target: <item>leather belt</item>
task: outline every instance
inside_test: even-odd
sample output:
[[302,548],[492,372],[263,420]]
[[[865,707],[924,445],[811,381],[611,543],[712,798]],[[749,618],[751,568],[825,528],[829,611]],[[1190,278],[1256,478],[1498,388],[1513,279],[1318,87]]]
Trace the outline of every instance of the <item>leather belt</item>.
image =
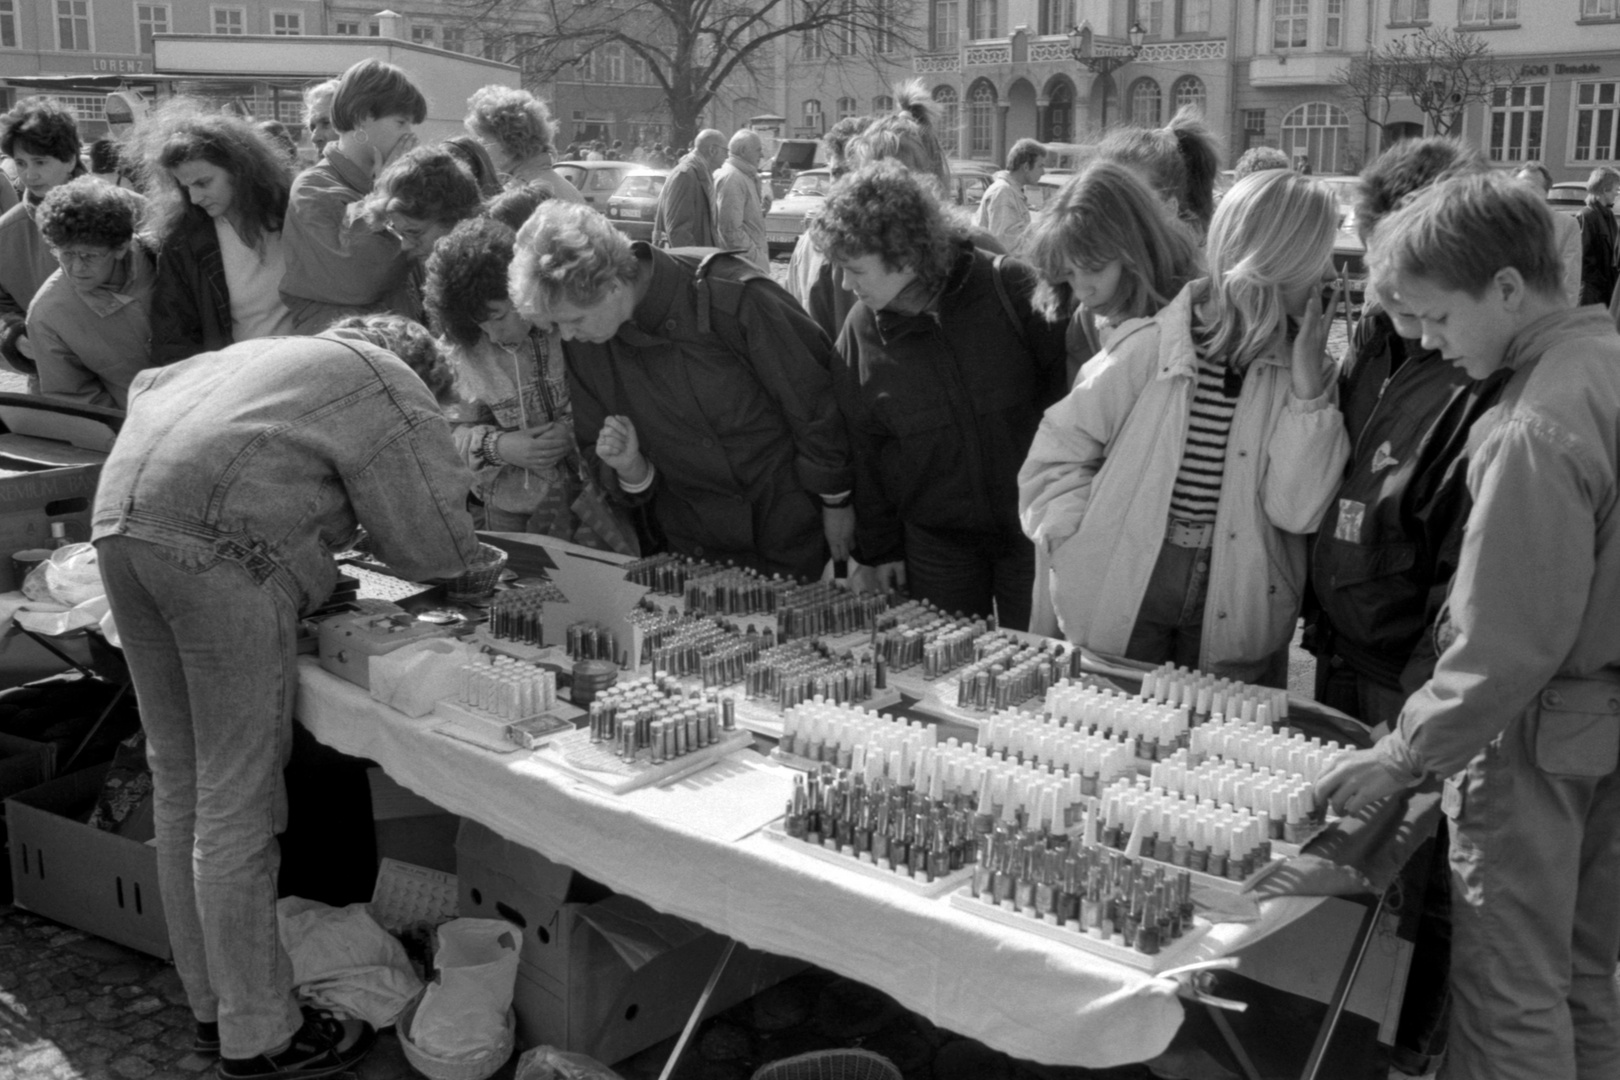
[[1190,549],[1203,549],[1211,547],[1214,536],[1214,522],[1193,522],[1171,517],[1169,521],[1166,536],[1166,542],[1174,546]]

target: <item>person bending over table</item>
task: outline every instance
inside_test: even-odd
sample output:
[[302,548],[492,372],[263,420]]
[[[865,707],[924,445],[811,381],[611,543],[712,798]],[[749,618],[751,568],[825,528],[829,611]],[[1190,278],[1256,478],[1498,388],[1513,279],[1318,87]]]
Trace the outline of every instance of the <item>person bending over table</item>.
[[370,1047],[368,1026],[301,1011],[276,925],[278,834],[287,825],[283,773],[291,746],[298,619],[325,602],[339,575],[331,553],[349,545],[363,525],[381,559],[411,581],[459,575],[478,562],[479,543],[464,505],[470,481],[439,407],[451,378],[428,331],[395,316],[348,320],[319,336],[255,339],[140,374],[131,388],[129,414],[102,473],[93,520],[93,541],[136,692],[153,772],[159,881],[175,962],[197,1024],[196,1050],[220,1053],[224,1080],[267,1080],[324,1075],[352,1066]]
[[532,322],[559,330],[567,363],[577,441],[604,465],[603,483],[629,502],[649,501],[673,550],[703,559],[737,562],[763,571],[818,579],[829,557],[846,558],[854,528],[849,451],[829,372],[832,345],[783,288],[736,256],[720,252],[670,251],[631,241],[590,207],[553,199],[541,205],[520,231],[511,275],[512,299]]

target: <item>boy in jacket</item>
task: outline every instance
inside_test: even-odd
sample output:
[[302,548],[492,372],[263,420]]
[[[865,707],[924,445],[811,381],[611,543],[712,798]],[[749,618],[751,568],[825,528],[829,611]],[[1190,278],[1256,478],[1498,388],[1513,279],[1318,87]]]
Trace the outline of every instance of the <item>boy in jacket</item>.
[[1446,1077],[1611,1077],[1620,1074],[1620,1000],[1614,979],[1620,931],[1620,674],[1620,339],[1605,310],[1567,308],[1548,208],[1534,193],[1508,178],[1488,175],[1450,179],[1427,190],[1380,225],[1367,259],[1380,293],[1405,306],[1422,327],[1422,343],[1478,379],[1508,370],[1499,401],[1469,432],[1467,484],[1474,505],[1462,538],[1458,568],[1434,640],[1440,655],[1431,678],[1405,703],[1395,729],[1371,749],[1343,755],[1318,783],[1318,796],[1340,813],[1354,813],[1429,776],[1445,777],[1444,809],[1450,821],[1453,911],[1452,1006]]

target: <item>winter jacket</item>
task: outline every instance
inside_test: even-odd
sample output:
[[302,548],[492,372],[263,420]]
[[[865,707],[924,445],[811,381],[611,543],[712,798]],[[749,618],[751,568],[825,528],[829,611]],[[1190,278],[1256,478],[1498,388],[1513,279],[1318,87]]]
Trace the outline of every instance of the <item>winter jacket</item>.
[[[1124,655],[1166,533],[1173,484],[1182,459],[1199,361],[1192,338],[1193,308],[1209,287],[1205,279],[1190,284],[1154,318],[1124,322],[1103,351],[1083,368],[1074,390],[1047,412],[1019,477],[1022,523],[1026,533],[1051,554],[1053,601],[1067,639],[1105,655]],[[1292,637],[1306,577],[1306,535],[1316,529],[1337,485],[1350,448],[1331,388],[1308,402],[1293,397],[1289,359],[1264,355],[1252,362],[1243,380],[1230,435],[1215,528],[1200,654],[1205,671],[1255,681]]]
[[683,157],[667,178],[656,208],[651,239],[655,246],[680,248],[718,246],[713,178],[708,165],[699,154],[692,152]]
[[229,291],[214,220],[203,210],[191,206],[163,242],[158,253],[157,276],[152,299],[152,363],[167,364],[202,352],[217,351],[234,341]]
[[1620,711],[1620,382],[1620,340],[1606,310],[1583,308],[1549,314],[1520,330],[1506,348],[1503,365],[1510,373],[1495,405],[1473,426],[1468,439],[1467,487],[1473,501],[1462,542],[1458,568],[1436,637],[1441,654],[1430,681],[1408,699],[1396,730],[1376,745],[1381,761],[1402,774],[1448,776],[1462,769],[1514,720],[1539,703],[1536,764],[1552,772],[1596,777],[1614,771],[1617,715]]
[[319,333],[339,317],[383,311],[420,319],[420,311],[414,288],[413,263],[402,251],[398,241],[386,231],[375,231],[364,221],[350,218],[349,210],[372,190],[370,173],[329,145],[322,160],[299,175],[292,184],[284,232],[285,270],[280,290],[299,334]]
[[[632,316],[607,343],[564,341],[577,441],[589,461],[606,416],[628,415],[656,475],[648,497],[673,550],[700,558],[731,559],[770,572],[819,575],[826,562],[819,495],[835,495],[851,488],[848,441],[830,383],[831,345],[788,294],[766,276],[733,255],[703,251],[663,250],[638,242],[632,247],[652,281]],[[618,475],[598,469],[611,491],[618,491]],[[712,259],[701,289],[695,274],[705,258]]]
[[[1064,364],[1063,326],[1049,323],[1029,306],[1036,279],[1027,265],[1005,257],[998,271],[995,256],[964,243],[954,269],[936,298],[917,314],[872,310],[858,300],[850,312],[838,345],[837,392],[854,453],[857,538],[860,561],[874,565],[903,559],[903,524],[911,524],[949,536],[1017,537],[1018,473],[1044,409],[1061,395]],[[995,283],[1001,273],[1005,300]]]
[[1599,203],[1590,201],[1578,214],[1582,235],[1582,273],[1581,304],[1608,304],[1614,291],[1618,271],[1620,228],[1610,208]]
[[1382,309],[1370,309],[1352,335],[1351,356],[1339,378],[1339,400],[1352,450],[1336,498],[1331,501],[1312,545],[1311,581],[1325,621],[1319,624],[1326,653],[1342,658],[1354,671],[1390,689],[1413,689],[1427,678],[1434,658],[1428,651],[1403,677],[1449,586],[1468,513],[1465,446],[1471,426],[1495,400],[1506,373],[1478,382],[1436,352],[1401,338]]
[[736,251],[761,270],[770,272],[770,261],[764,224],[764,209],[760,194],[758,170],[733,154],[715,176],[715,195],[717,246]]
[[13,369],[32,375],[36,369],[34,361],[22,355],[17,348],[17,341],[27,334],[27,311],[38,289],[58,268],[57,261],[35,223],[36,202],[25,199],[0,216],[0,354]]
[[475,490],[482,502],[512,513],[528,513],[540,506],[565,479],[566,463],[541,473],[510,464],[492,464],[483,456],[483,441],[492,431],[505,433],[571,417],[566,376],[558,342],[531,330],[529,343],[510,353],[484,337],[472,348],[455,347],[450,356],[458,401],[447,411],[458,450],[476,478]]
[[42,285],[29,309],[28,336],[36,358],[41,392],[79,402],[112,408],[126,408],[131,380],[151,364],[148,349],[151,333],[149,314],[155,273],[153,254],[144,241],[137,237],[124,257],[123,278],[116,289],[105,285],[83,295],[60,269]]

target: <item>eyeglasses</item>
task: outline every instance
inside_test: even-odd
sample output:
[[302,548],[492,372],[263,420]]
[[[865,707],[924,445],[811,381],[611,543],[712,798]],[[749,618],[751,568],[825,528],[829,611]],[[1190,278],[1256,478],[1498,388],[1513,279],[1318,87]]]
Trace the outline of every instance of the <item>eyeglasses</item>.
[[69,250],[52,247],[52,251],[60,265],[90,268],[102,264],[114,254],[115,248],[97,248],[85,250]]

